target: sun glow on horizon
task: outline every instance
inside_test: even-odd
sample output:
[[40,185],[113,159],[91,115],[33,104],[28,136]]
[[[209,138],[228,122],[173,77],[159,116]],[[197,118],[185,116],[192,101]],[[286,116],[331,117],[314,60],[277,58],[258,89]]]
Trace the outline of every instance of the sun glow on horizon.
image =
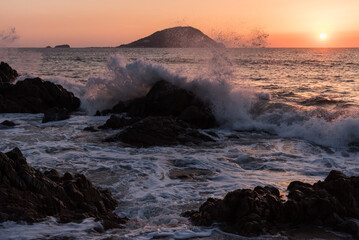
[[321,33],[320,36],[321,39],[323,40],[327,38],[327,34],[325,33]]

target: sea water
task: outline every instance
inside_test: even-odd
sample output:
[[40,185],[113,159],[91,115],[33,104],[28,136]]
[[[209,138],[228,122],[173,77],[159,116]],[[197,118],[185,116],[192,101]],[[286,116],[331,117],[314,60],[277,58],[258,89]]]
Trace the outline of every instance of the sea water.
[[[60,172],[83,173],[97,186],[109,189],[120,203],[115,213],[130,219],[123,229],[109,230],[103,234],[92,230],[100,224],[88,218],[81,223],[59,224],[53,217],[32,225],[9,222],[0,224],[0,239],[52,239],[56,238],[95,239],[182,239],[201,237],[216,239],[221,232],[215,227],[196,227],[180,214],[185,211],[196,209],[209,197],[224,197],[227,192],[240,188],[252,188],[258,185],[269,185],[277,187],[285,197],[287,185],[294,179],[311,183],[323,179],[334,168],[348,175],[359,175],[359,49],[141,49],[83,48],[79,49],[0,49],[0,60],[7,62],[21,74],[17,81],[30,77],[37,76],[62,85],[81,99],[81,108],[67,120],[41,124],[42,114],[0,114],[0,121],[11,120],[18,124],[15,128],[0,130],[0,151],[5,152],[19,146],[31,166],[41,170],[56,169]],[[164,79],[194,92],[210,104],[221,127],[210,130],[217,134],[216,142],[199,146],[185,146],[133,148],[120,143],[106,143],[101,140],[122,130],[103,130],[96,132],[82,131],[86,126],[102,126],[109,116],[94,117],[95,111],[110,108],[120,100],[126,100],[145,95],[158,79]],[[198,168],[210,170],[214,175],[186,181],[169,177],[170,169]],[[281,235],[265,237],[271,239],[282,239]]]

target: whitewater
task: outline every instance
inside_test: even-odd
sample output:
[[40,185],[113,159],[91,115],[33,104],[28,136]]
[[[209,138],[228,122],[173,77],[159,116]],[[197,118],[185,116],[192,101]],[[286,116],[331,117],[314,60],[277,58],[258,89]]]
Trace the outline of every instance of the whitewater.
[[[31,225],[7,222],[0,225],[0,239],[49,239],[66,237],[80,239],[152,239],[162,237],[166,239],[208,238],[219,239],[226,235],[216,228],[195,227],[180,214],[185,211],[196,209],[209,197],[223,197],[227,192],[240,188],[252,188],[258,185],[274,185],[285,195],[287,186],[291,181],[298,180],[312,183],[325,178],[331,169],[337,169],[350,176],[358,175],[359,169],[359,49],[139,49],[87,48],[83,49],[0,49],[0,60],[7,62],[21,74],[17,81],[33,75],[60,84],[81,99],[81,108],[67,120],[41,124],[42,114],[0,114],[0,121],[11,120],[19,126],[9,129],[0,129],[0,152],[6,152],[16,147],[20,148],[30,165],[41,170],[56,169],[60,172],[82,173],[97,186],[108,188],[120,203],[115,212],[130,219],[123,229],[110,230],[100,234],[93,229],[100,224],[88,218],[81,223],[59,224],[53,218]],[[196,93],[203,100],[209,103],[221,127],[212,130],[216,142],[199,146],[188,146],[133,148],[120,143],[104,143],[103,139],[120,131],[108,130],[93,132],[82,131],[86,126],[102,126],[110,116],[94,116],[95,111],[110,108],[120,100],[128,100],[145,95],[158,79],[164,79]],[[182,169],[196,168],[209,170],[210,174],[185,180],[171,178],[170,173],[173,169]],[[282,236],[263,236],[264,239],[282,239]]]

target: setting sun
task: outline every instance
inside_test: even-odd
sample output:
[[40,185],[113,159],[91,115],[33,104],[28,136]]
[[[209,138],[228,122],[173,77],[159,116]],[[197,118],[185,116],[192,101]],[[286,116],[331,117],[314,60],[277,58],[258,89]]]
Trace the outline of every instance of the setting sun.
[[325,33],[321,33],[320,36],[321,39],[326,39],[327,38],[327,34]]

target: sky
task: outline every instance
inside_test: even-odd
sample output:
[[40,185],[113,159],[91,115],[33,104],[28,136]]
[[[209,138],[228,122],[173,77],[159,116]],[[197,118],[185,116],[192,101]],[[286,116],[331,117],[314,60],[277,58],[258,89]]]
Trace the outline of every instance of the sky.
[[[98,47],[115,46],[131,42],[165,28],[177,26],[192,26],[199,29],[211,37],[217,39],[221,38],[231,47],[239,46],[258,33],[268,34],[268,47],[359,47],[359,0],[222,0],[218,1],[210,0],[10,0],[0,0],[0,44],[12,47],[42,47],[63,44],[69,44],[73,47]],[[17,38],[5,38],[15,28]],[[327,33],[327,38],[323,40],[319,37],[321,33]]]

